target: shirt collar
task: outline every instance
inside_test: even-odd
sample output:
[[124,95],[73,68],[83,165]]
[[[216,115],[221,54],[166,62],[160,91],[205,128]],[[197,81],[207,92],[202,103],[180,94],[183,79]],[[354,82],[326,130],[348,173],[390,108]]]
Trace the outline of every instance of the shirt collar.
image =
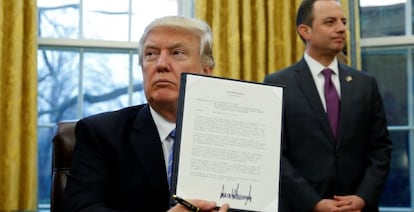
[[304,58],[308,65],[311,71],[313,76],[317,76],[322,70],[326,68],[329,68],[336,74],[334,75],[338,75],[339,71],[338,66],[338,61],[336,57],[334,59],[331,64],[327,67],[325,67],[320,63],[313,58],[308,54],[305,51]]
[[161,141],[166,140],[172,130],[175,129],[176,125],[177,124],[168,121],[164,118],[150,106],[150,111],[160,136]]

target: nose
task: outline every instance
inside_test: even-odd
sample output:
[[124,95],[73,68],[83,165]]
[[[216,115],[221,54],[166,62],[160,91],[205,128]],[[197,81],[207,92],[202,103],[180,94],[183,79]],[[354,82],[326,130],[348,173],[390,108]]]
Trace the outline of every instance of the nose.
[[346,30],[346,24],[345,24],[341,21],[339,21],[338,30],[337,28],[338,32],[345,32]]
[[171,70],[171,66],[169,54],[165,52],[161,52],[158,58],[156,63],[156,67],[158,72],[164,72],[169,71]]

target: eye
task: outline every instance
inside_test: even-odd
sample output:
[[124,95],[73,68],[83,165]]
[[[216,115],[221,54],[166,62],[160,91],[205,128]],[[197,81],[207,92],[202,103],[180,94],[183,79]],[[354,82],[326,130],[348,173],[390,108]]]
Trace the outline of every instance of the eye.
[[171,53],[173,53],[173,55],[179,56],[180,55],[184,55],[184,51],[180,50],[175,50]]
[[172,57],[174,57],[176,59],[184,59],[186,55],[187,55],[185,51],[181,49],[174,49],[171,53]]
[[157,54],[158,53],[154,50],[147,50],[144,52],[144,56],[145,60],[154,60],[156,58]]

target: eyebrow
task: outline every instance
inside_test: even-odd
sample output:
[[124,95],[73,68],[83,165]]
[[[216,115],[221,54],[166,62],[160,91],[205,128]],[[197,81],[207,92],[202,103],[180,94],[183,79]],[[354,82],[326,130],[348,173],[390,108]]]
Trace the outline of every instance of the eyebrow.
[[343,21],[347,21],[347,18],[346,17],[340,18],[338,18],[334,16],[329,16],[324,18],[321,20],[326,20],[333,19],[338,20],[338,19]]
[[[171,42],[173,43],[169,44],[167,48],[169,49],[173,49],[179,47],[186,47],[186,49],[189,45],[188,46],[185,42],[179,41],[175,41],[177,42]],[[149,48],[153,48],[155,49],[159,48],[159,45],[152,43],[148,43],[144,44],[143,48],[145,49]]]

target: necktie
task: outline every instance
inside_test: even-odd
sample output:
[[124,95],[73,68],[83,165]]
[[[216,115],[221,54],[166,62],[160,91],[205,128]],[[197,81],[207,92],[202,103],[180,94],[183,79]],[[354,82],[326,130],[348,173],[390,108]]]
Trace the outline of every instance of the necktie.
[[327,113],[332,130],[334,137],[338,136],[337,135],[338,124],[339,120],[340,104],[340,100],[338,94],[334,85],[331,79],[332,74],[333,72],[331,69],[327,68],[322,71],[323,74],[325,78],[324,91],[326,103]]
[[167,176],[169,188],[171,190],[172,173],[173,163],[173,156],[174,148],[175,132],[175,128],[174,131],[173,129],[169,135],[169,136],[172,140],[172,144],[169,152],[169,156],[167,170]]

